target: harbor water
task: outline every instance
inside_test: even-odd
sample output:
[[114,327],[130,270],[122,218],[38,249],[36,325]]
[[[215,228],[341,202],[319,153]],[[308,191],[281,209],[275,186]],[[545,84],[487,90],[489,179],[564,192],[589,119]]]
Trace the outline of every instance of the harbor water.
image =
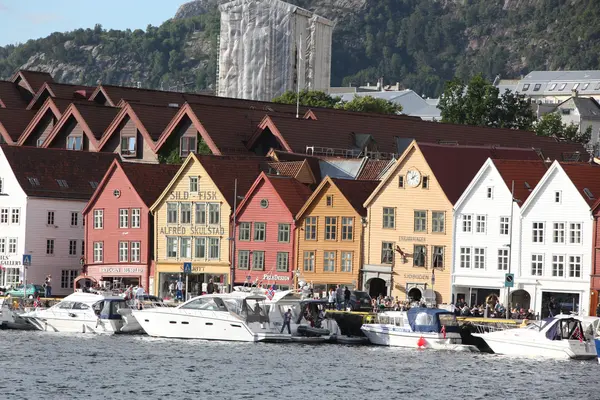
[[600,399],[599,365],[594,361],[563,361],[501,357],[496,355],[363,346],[275,344],[219,342],[156,339],[145,336],[106,336],[14,331],[0,331],[0,353],[3,359],[0,374],[0,398],[5,400],[54,399],[275,399],[461,399]]

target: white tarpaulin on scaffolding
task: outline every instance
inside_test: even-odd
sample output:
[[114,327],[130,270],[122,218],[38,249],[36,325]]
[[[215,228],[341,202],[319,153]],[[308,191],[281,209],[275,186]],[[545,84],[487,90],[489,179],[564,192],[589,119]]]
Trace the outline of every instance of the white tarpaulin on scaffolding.
[[321,90],[328,91],[330,84],[332,34],[334,23],[309,11],[278,0],[237,0],[220,6],[221,15],[217,91],[219,96],[268,101],[288,90],[297,91],[296,77],[299,77],[300,89]]

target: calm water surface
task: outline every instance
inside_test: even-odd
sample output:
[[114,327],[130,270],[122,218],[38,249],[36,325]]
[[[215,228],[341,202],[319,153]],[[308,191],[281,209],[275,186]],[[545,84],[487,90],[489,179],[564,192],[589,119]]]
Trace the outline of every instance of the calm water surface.
[[357,347],[333,345],[259,344],[154,339],[144,336],[103,336],[62,334],[38,332],[0,331],[0,351],[4,365],[0,372],[0,399],[175,399],[179,400],[196,399],[412,399],[600,399],[600,366],[594,361],[562,361],[512,358],[482,354],[425,351],[378,347]]

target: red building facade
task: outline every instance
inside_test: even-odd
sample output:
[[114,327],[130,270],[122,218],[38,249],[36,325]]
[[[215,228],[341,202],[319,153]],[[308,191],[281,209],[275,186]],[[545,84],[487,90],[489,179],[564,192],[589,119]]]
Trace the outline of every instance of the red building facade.
[[597,307],[600,302],[600,200],[593,205],[592,210],[594,221],[593,239],[592,266],[592,273],[590,283],[590,302],[589,315],[595,316]]
[[294,217],[311,194],[310,188],[293,178],[280,176],[271,176],[262,172],[238,207],[236,224],[234,266],[235,264],[235,283],[239,285],[246,283],[259,283],[263,285],[275,285],[281,289],[287,289],[293,287],[294,282],[295,250],[295,241],[296,227]]
[[85,263],[87,275],[113,288],[129,285],[142,285],[148,292],[152,283],[149,279],[153,263],[153,220],[148,209],[162,192],[180,167],[175,165],[138,164],[115,161],[110,167],[83,212],[85,223]]

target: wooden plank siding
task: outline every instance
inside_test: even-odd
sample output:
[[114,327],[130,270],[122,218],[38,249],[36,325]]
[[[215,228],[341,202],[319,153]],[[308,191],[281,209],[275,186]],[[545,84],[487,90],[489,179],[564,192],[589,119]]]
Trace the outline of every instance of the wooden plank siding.
[[[365,244],[365,264],[385,266],[382,262],[382,242],[393,242],[393,286],[392,295],[403,299],[408,296],[408,291],[415,287],[430,289],[432,269],[432,246],[444,246],[444,268],[435,271],[435,290],[438,302],[446,303],[450,301],[451,288],[450,283],[452,252],[452,221],[453,216],[452,205],[447,199],[426,161],[418,148],[414,147],[406,155],[404,159],[398,160],[400,164],[368,205],[368,220]],[[418,170],[422,176],[429,177],[429,189],[424,189],[421,184],[413,189],[406,184],[406,172],[414,169]],[[432,233],[432,211],[445,212],[445,233]],[[415,245],[426,245],[426,254],[425,267],[413,267],[413,254]],[[427,224],[426,232],[415,232],[414,212],[423,210],[427,213]],[[383,228],[383,207],[395,208],[395,228]],[[406,255],[405,263],[399,253],[395,251],[397,245]],[[404,188],[399,188],[399,175],[404,177]]]
[[[298,242],[296,260],[296,268],[301,272],[298,279],[314,285],[342,285],[356,288],[360,288],[360,273],[362,254],[362,246],[363,228],[360,216],[337,187],[326,182],[324,188],[318,193],[297,222],[299,229],[296,236]],[[336,240],[325,240],[325,217],[337,217]],[[341,217],[348,217],[353,218],[353,235],[352,240],[341,240],[342,228]],[[317,217],[317,240],[306,240],[306,221],[307,217]],[[335,255],[335,271],[324,271],[324,251],[333,251]],[[348,272],[341,272],[341,262],[342,252],[352,252],[352,270]],[[307,271],[304,267],[304,256],[307,251],[315,251],[315,264],[314,271]],[[327,196],[333,196],[333,206],[327,206]],[[326,289],[321,286],[322,291]]]
[[119,125],[116,131],[106,143],[102,150],[103,151],[121,154],[121,138],[125,136],[136,136],[136,154],[133,156],[125,156],[122,158],[126,161],[131,161],[147,163],[158,163],[158,156],[144,137],[138,130],[133,119],[127,116]]
[[95,152],[96,150],[94,143],[91,143],[88,137],[85,133],[81,125],[77,121],[74,117],[71,117],[67,123],[62,127],[58,133],[54,138],[48,147],[55,148],[66,149],[67,145],[68,137],[77,136],[82,137],[82,151],[90,151]]

